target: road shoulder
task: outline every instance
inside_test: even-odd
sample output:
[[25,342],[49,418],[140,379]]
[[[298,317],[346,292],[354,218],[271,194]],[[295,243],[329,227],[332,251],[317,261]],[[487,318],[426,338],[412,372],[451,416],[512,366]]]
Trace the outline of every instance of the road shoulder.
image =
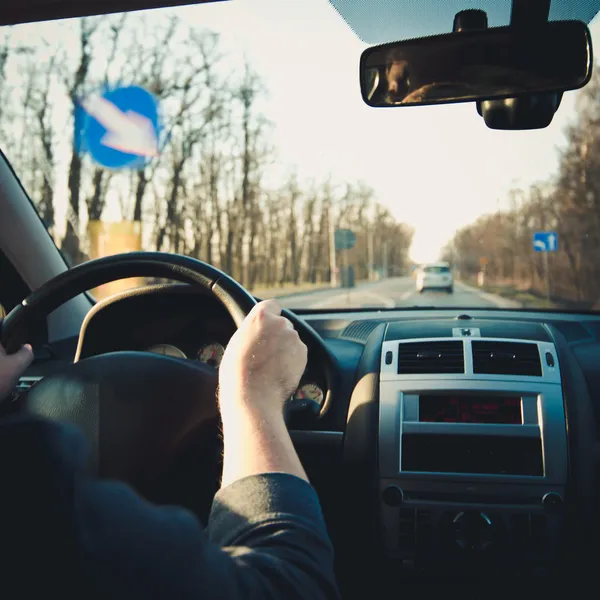
[[518,302],[493,294],[484,291],[479,288],[471,286],[459,281],[455,281],[455,286],[469,292],[474,293],[493,304],[499,308],[511,309],[522,308],[522,304]]

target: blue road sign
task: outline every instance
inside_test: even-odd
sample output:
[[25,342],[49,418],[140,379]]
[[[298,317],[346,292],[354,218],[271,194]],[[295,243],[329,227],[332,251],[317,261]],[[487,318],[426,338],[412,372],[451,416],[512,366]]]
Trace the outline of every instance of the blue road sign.
[[88,152],[96,163],[104,167],[114,169],[138,169],[144,166],[148,160],[159,154],[160,119],[157,100],[150,92],[139,86],[128,86],[110,89],[90,96],[81,101],[81,109],[76,116],[76,144],[79,139],[79,149]]
[[352,230],[346,229],[339,229],[335,231],[334,236],[335,246],[336,250],[350,250],[355,246],[356,242],[356,236]]
[[558,236],[556,232],[535,232],[533,236],[533,248],[535,252],[553,252],[558,250]]

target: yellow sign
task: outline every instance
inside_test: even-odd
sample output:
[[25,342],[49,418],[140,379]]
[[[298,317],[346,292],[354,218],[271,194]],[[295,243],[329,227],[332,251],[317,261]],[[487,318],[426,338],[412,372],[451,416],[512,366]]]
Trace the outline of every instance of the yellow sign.
[[488,264],[488,259],[485,257],[481,257],[480,260],[480,265],[483,266],[484,266]]
[[[89,221],[87,229],[89,244],[89,254],[91,259],[141,250],[142,246],[141,223],[128,221],[116,222]],[[143,278],[130,278],[112,282],[96,288],[92,292],[97,299],[102,299],[124,290],[142,286],[146,283]]]

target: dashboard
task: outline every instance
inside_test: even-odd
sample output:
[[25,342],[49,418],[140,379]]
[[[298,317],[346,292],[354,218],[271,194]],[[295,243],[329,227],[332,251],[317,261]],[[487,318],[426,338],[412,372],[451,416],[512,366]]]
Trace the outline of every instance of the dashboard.
[[[319,494],[345,583],[352,590],[376,579],[383,590],[396,581],[413,581],[531,576],[546,581],[558,573],[582,573],[598,545],[600,485],[600,318],[594,315],[496,310],[419,309],[382,311],[293,311],[319,334],[332,361],[327,362],[310,344],[308,365],[295,398],[299,410],[289,423],[292,436],[311,481]],[[183,360],[201,360],[217,369],[223,350],[236,329],[230,316],[214,297],[185,285],[164,285],[114,297],[96,305],[83,323],[79,340],[66,340],[41,353],[20,384],[23,390],[68,361],[121,350],[153,351],[175,355]]]

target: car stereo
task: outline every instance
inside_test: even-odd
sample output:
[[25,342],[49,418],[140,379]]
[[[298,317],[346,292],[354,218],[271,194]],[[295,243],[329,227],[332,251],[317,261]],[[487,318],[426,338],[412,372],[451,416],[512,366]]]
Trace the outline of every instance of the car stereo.
[[383,342],[380,377],[379,450],[379,475],[382,542],[386,556],[425,570],[429,564],[435,569],[469,570],[475,561],[479,567],[549,568],[561,545],[563,518],[561,511],[566,488],[568,464],[566,426],[561,379],[556,349],[551,342],[524,341],[522,347],[512,340],[477,338],[387,340]]

